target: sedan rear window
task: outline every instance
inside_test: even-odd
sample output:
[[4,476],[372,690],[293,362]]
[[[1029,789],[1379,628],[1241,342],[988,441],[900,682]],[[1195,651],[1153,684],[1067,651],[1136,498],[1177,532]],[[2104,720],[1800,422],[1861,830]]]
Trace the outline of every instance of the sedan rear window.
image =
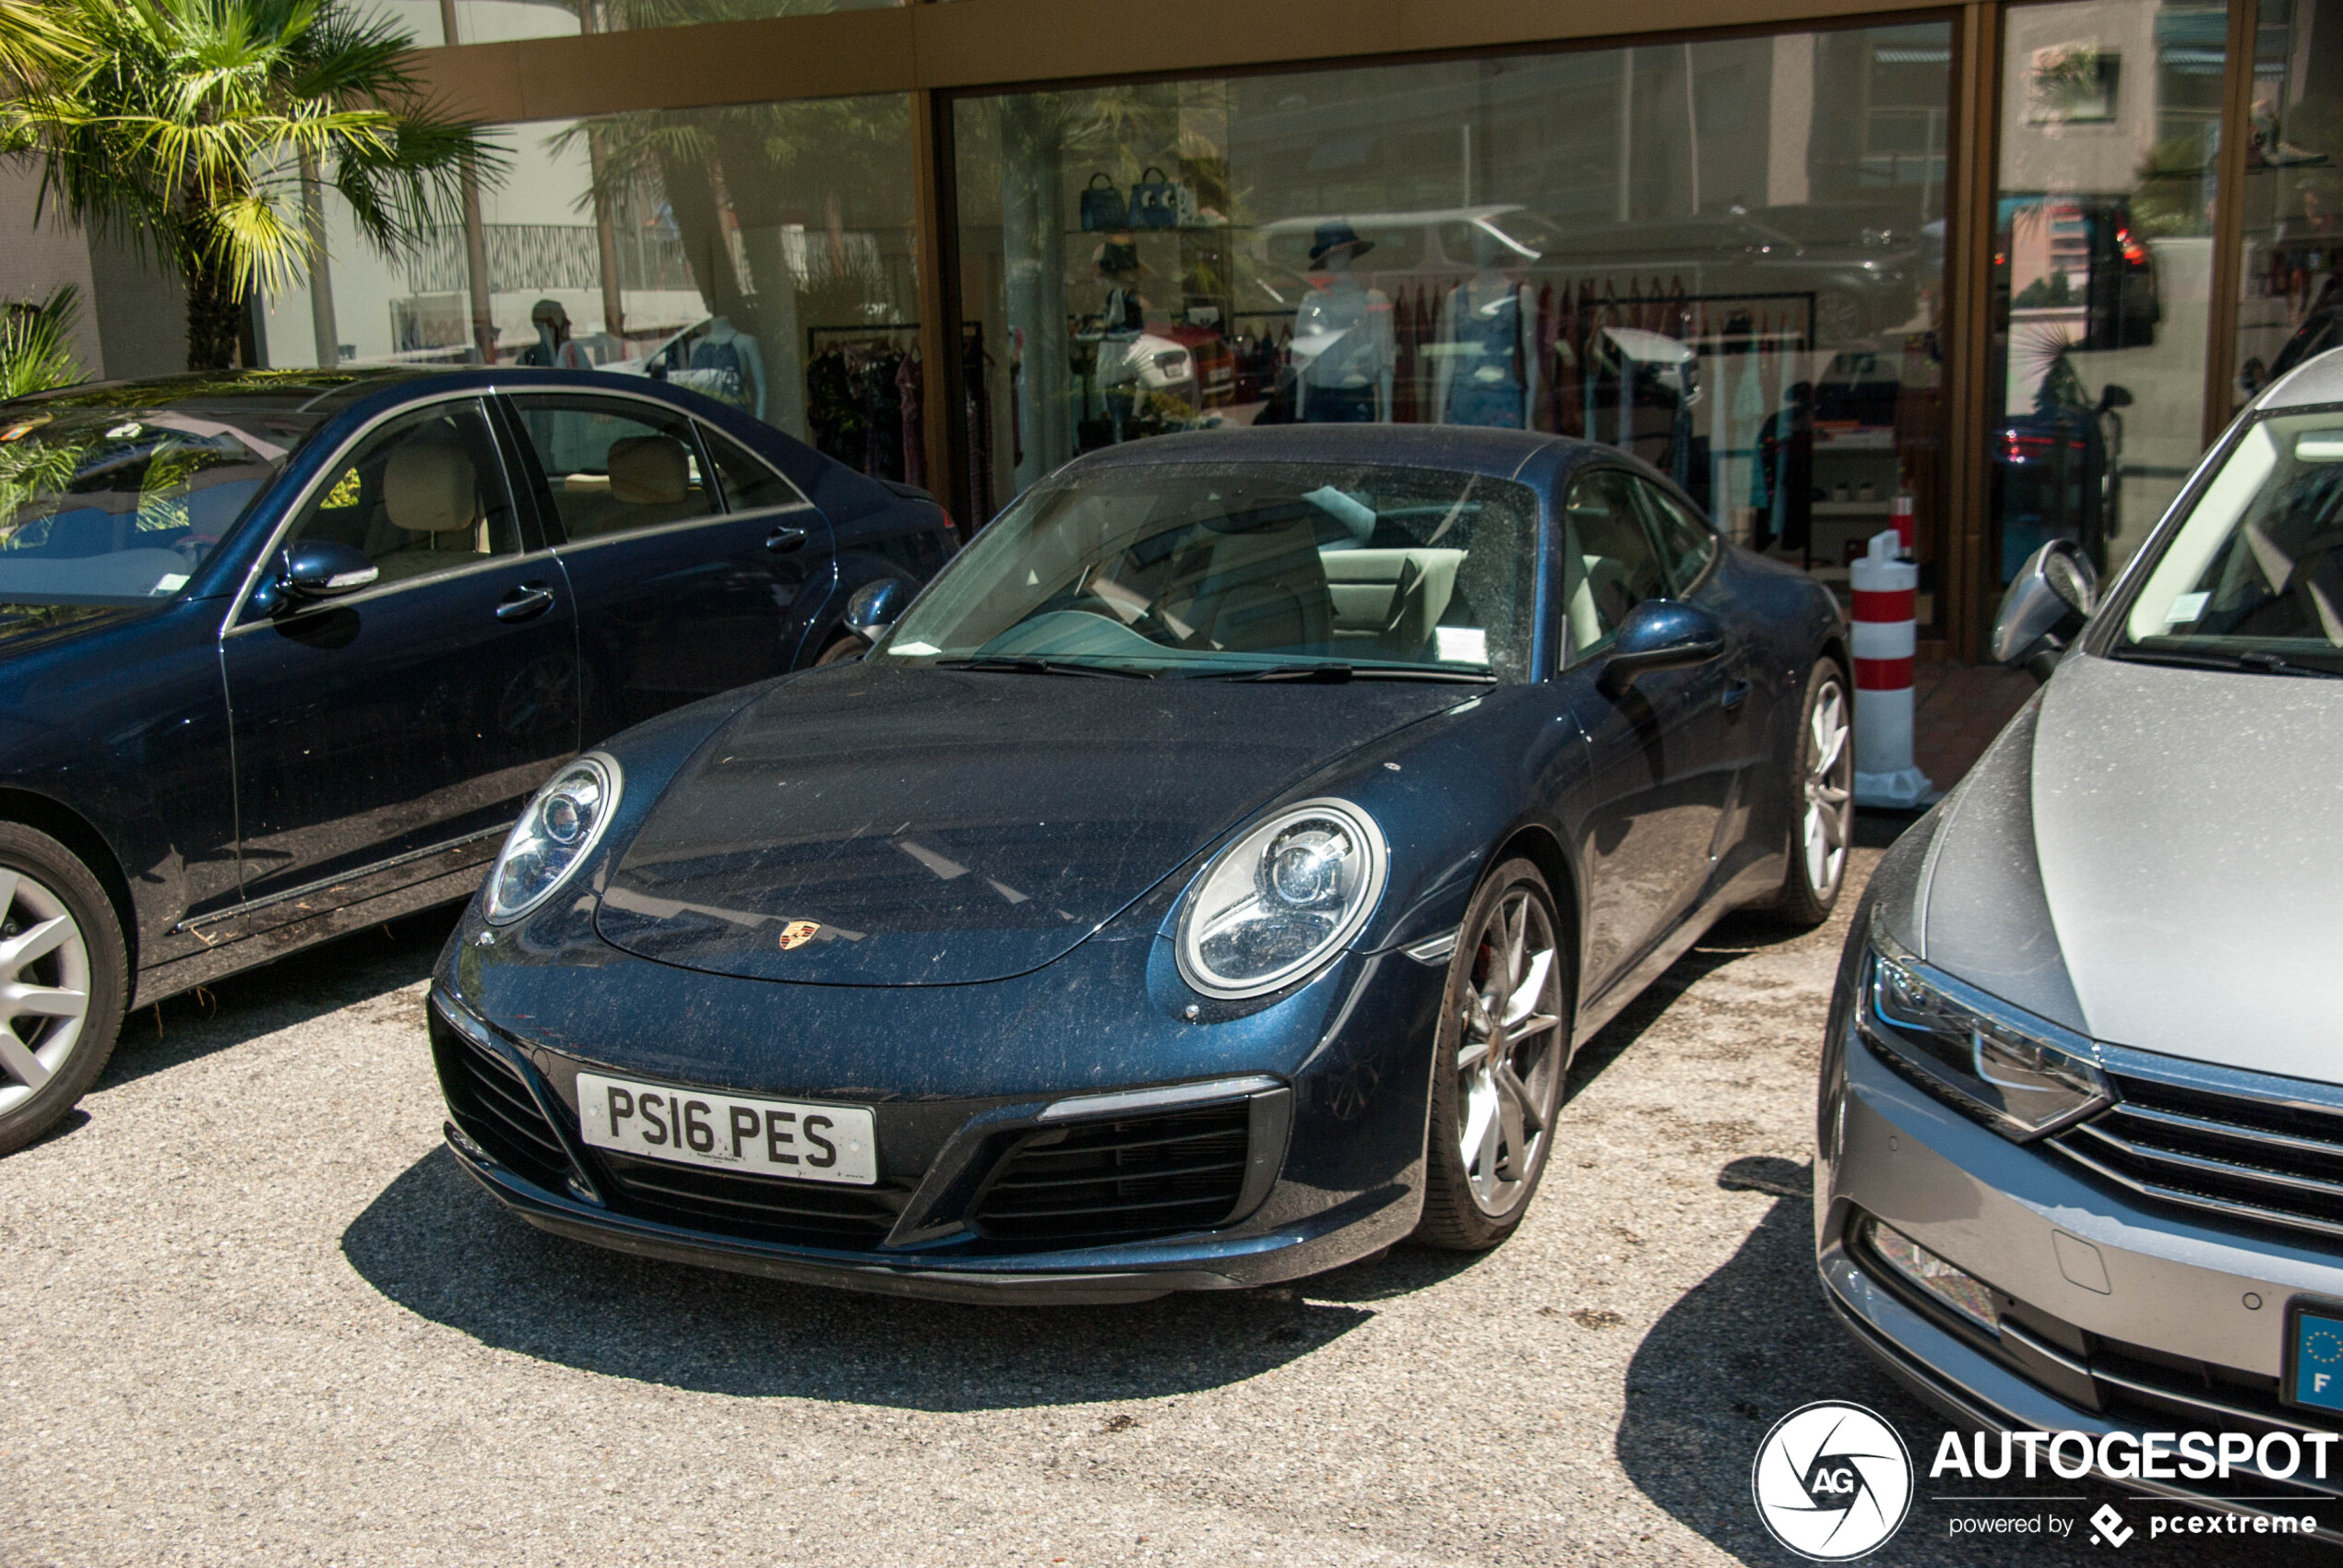
[[0,412],[0,602],[46,604],[138,602],[174,596],[272,480],[319,419],[270,402],[192,398],[149,404],[85,396],[15,406]]
[[1516,482],[1472,473],[1411,468],[1259,462],[1136,464],[1076,471],[1040,484],[976,538],[896,627],[879,656],[891,659],[1018,659],[1120,666],[1156,674],[1241,674],[1270,667],[1339,664],[1360,674],[1409,671],[1479,679],[1525,679],[1530,647],[1538,515],[1535,493]]

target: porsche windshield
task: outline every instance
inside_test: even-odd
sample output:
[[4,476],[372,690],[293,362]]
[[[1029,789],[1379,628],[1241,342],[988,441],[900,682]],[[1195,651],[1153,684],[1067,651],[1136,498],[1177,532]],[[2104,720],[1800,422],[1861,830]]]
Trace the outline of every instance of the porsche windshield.
[[1538,521],[1537,498],[1525,485],[1476,474],[1409,468],[1265,463],[1133,464],[1079,471],[1040,484],[979,536],[886,638],[874,657],[886,660],[981,660],[1174,675],[1521,680],[1528,669]]
[[2152,566],[2123,616],[2116,656],[2147,660],[2306,673],[2343,673],[2343,411],[2266,416],[2246,429]]
[[120,388],[40,400],[0,410],[0,603],[99,604],[143,601],[176,593],[319,420],[270,399],[188,398],[141,403],[137,388]]

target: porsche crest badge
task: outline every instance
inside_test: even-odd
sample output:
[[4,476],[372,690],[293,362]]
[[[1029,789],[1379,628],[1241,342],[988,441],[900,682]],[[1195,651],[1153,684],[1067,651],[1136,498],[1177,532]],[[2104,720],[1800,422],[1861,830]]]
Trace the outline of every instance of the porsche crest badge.
[[781,951],[790,951],[813,942],[823,930],[818,922],[799,920],[788,921],[783,927],[779,938],[779,946]]

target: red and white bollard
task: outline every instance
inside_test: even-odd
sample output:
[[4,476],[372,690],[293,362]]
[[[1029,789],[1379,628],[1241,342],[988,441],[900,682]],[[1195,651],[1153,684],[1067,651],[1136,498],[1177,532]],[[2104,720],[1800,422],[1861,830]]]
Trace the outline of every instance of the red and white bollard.
[[1917,564],[1898,558],[1903,546],[1899,531],[1891,529],[1872,538],[1867,554],[1852,563],[1853,612],[1852,642],[1855,679],[1855,798],[1858,805],[1907,811],[1922,803],[1933,792],[1932,781],[1915,766],[1913,755],[1913,669],[1916,642]]

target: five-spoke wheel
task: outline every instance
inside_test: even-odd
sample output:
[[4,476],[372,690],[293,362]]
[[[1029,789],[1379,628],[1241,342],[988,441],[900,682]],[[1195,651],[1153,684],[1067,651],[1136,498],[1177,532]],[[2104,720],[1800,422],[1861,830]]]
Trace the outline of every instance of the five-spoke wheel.
[[1790,808],[1793,814],[1789,860],[1783,885],[1772,906],[1782,917],[1801,925],[1818,925],[1831,914],[1842,884],[1853,825],[1851,707],[1844,672],[1837,662],[1826,658],[1814,665],[1806,683],[1790,763]]
[[121,1024],[125,980],[123,945],[111,904],[88,869],[55,839],[16,825],[0,823],[0,1154],[31,1142],[69,1110],[101,1070]]
[[1559,923],[1542,875],[1525,859],[1499,866],[1485,882],[1458,933],[1435,1062],[1425,1210],[1417,1238],[1435,1245],[1481,1249],[1501,1241],[1517,1226],[1547,1162],[1570,1054],[1571,951],[1559,940]]

